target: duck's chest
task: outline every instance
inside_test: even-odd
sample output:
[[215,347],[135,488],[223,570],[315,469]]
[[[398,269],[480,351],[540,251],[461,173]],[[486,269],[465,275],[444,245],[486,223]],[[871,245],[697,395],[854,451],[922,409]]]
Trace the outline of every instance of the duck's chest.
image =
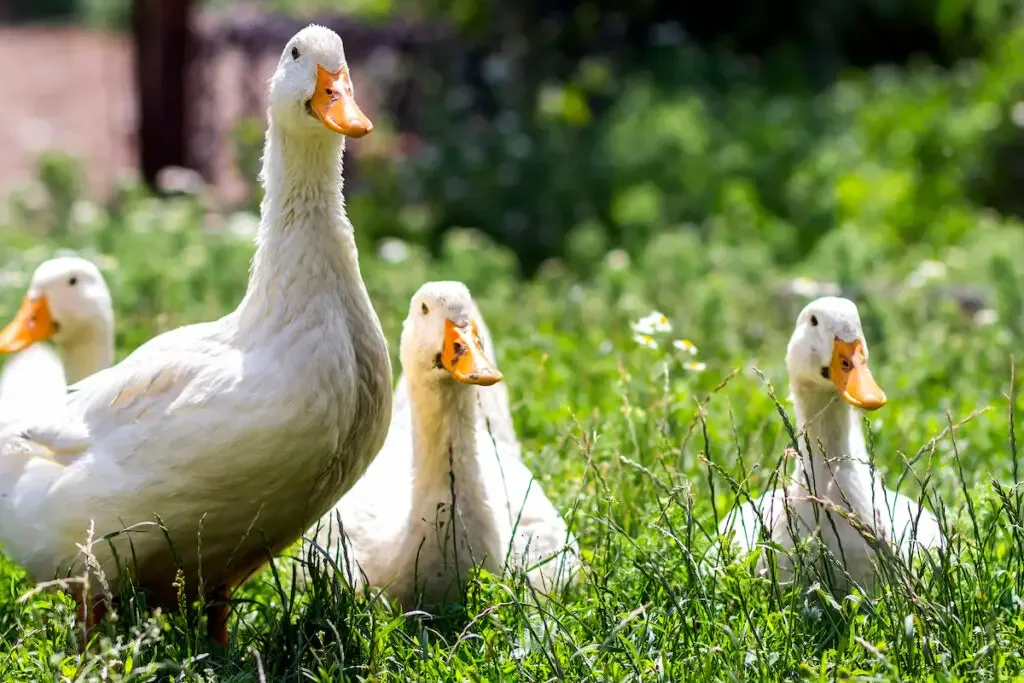
[[[284,325],[278,330],[273,343],[252,351],[246,358],[245,385],[240,392],[251,400],[250,415],[258,416],[266,427],[307,446],[317,445],[321,457],[325,448],[340,451],[358,440],[358,433],[364,433],[369,439],[382,429],[386,431],[391,405],[390,367],[386,345],[378,326],[357,334],[353,319],[324,306],[310,306],[310,316],[303,318],[303,324]],[[312,325],[309,318],[317,319]]]

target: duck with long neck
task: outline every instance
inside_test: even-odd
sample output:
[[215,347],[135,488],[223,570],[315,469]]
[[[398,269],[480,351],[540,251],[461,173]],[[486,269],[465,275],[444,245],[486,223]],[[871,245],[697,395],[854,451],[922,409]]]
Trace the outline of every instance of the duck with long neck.
[[[20,308],[9,324],[0,331],[0,354],[13,354],[5,363],[0,380],[0,424],[64,401],[68,381],[74,383],[112,364],[114,357],[114,317],[109,289],[99,269],[92,262],[76,257],[59,257],[43,262],[33,273],[28,290]],[[52,342],[56,348],[56,354],[45,343]]]
[[412,299],[402,334],[400,352],[404,374],[398,382],[390,432],[381,452],[355,487],[311,530],[321,548],[327,548],[337,566],[344,566],[347,581],[379,587],[405,607],[434,607],[461,602],[468,569],[479,566],[499,576],[508,568],[524,570],[533,589],[544,594],[571,581],[578,566],[574,538],[522,459],[500,373],[493,363],[488,330],[467,288],[459,282],[430,282],[422,286]]
[[477,386],[490,386],[502,380],[502,375],[485,353],[468,290],[455,283],[436,283],[422,288],[413,299],[402,335],[400,356],[408,381],[413,437],[412,505],[407,522],[408,541],[397,559],[398,565],[419,570],[403,574],[404,584],[395,587],[402,601],[434,606],[455,599],[468,570],[477,565],[500,575],[504,565],[508,536],[501,514],[502,501],[492,500],[487,484],[493,462],[478,451]]
[[[749,551],[757,545],[762,524],[774,542],[790,550],[807,536],[817,536],[834,559],[838,572],[829,572],[831,584],[843,590],[852,582],[869,589],[875,581],[878,552],[872,544],[893,542],[907,555],[912,547],[933,547],[944,542],[936,519],[907,497],[885,489],[873,472],[862,431],[859,410],[877,411],[888,400],[868,369],[868,351],[856,305],[846,299],[824,296],[805,307],[799,317],[785,357],[796,416],[799,453],[796,470],[782,491],[767,493],[756,506],[744,505],[722,522],[722,533],[733,533],[740,546]],[[779,566],[787,576],[794,570],[791,557],[780,558]]]
[[[266,193],[247,295],[235,311],[217,321],[180,328],[152,339],[118,365],[82,381],[68,398],[69,419],[22,425],[0,462],[0,538],[7,552],[43,581],[58,571],[79,571],[78,545],[92,522],[97,537],[160,517],[159,534],[144,527],[109,539],[121,559],[131,557],[132,576],[149,594],[149,604],[173,609],[179,603],[183,573],[185,598],[224,599],[271,555],[287,547],[360,477],[385,441],[391,408],[391,370],[385,339],[361,278],[352,230],[344,212],[340,178],[344,137],[362,137],[373,127],[356,104],[341,39],[329,29],[310,25],[286,44],[270,85],[269,122],[262,177]],[[92,548],[113,590],[120,567],[106,543]],[[226,606],[218,605],[209,613],[209,633],[226,643]]]

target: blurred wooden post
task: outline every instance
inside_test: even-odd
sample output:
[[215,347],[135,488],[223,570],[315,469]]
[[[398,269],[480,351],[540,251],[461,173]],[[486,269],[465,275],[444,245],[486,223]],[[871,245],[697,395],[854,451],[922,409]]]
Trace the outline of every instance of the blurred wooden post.
[[172,165],[187,166],[187,113],[186,80],[188,60],[192,43],[190,19],[195,0],[135,0],[133,4],[133,26],[136,88],[138,96],[140,166],[146,183],[154,187],[157,174],[162,168]]

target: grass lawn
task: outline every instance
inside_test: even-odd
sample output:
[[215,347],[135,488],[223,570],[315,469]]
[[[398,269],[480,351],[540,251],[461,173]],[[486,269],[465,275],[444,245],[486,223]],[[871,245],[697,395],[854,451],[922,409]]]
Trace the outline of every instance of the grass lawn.
[[[85,653],[77,651],[72,602],[58,593],[37,591],[16,565],[0,558],[0,680],[9,681],[82,680],[232,681],[439,680],[1020,680],[1024,658],[1024,493],[1019,488],[1012,407],[1021,407],[1011,380],[1012,355],[1020,352],[1024,281],[1021,226],[995,221],[980,225],[963,244],[942,253],[918,253],[870,239],[870,234],[838,230],[797,266],[781,267],[756,240],[741,245],[704,241],[686,227],[661,233],[639,253],[611,252],[584,282],[553,261],[530,283],[515,279],[512,255],[471,233],[451,233],[434,261],[413,247],[401,262],[384,262],[367,244],[362,251],[363,272],[396,358],[399,328],[411,294],[427,279],[463,279],[477,298],[495,341],[526,460],[579,539],[585,569],[577,587],[538,604],[519,577],[472,576],[464,604],[437,618],[400,613],[378,597],[325,588],[341,579],[326,572],[307,592],[292,589],[293,559],[279,559],[238,592],[227,650],[209,644],[195,605],[173,615],[151,613],[141,602],[126,601]],[[820,585],[781,586],[756,572],[753,557],[714,562],[717,522],[739,499],[763,491],[791,440],[780,411],[790,411],[783,354],[798,311],[810,298],[781,291],[795,275],[839,283],[860,308],[875,375],[890,403],[864,420],[874,459],[888,486],[918,497],[923,487],[952,540],[946,553],[899,572],[875,595],[834,598]],[[213,222],[193,200],[160,201],[131,194],[112,211],[77,204],[65,231],[44,238],[22,230],[0,236],[0,311],[13,313],[33,267],[60,246],[100,255],[118,311],[118,357],[160,331],[224,314],[241,299],[252,249],[244,216]],[[959,309],[948,288],[961,284],[980,286],[997,318],[977,325]],[[674,327],[650,349],[635,342],[630,324],[653,310],[665,312]],[[908,277],[925,257],[943,261],[946,275],[924,283]],[[671,346],[682,337],[697,345],[695,358]]]

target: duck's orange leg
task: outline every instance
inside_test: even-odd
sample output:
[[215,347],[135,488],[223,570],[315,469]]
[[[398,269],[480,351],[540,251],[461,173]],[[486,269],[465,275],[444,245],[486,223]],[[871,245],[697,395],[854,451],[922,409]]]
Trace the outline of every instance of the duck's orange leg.
[[208,636],[223,647],[228,645],[228,632],[227,625],[230,609],[231,590],[222,586],[209,595],[208,599],[218,604],[208,604],[205,610],[208,623]]

